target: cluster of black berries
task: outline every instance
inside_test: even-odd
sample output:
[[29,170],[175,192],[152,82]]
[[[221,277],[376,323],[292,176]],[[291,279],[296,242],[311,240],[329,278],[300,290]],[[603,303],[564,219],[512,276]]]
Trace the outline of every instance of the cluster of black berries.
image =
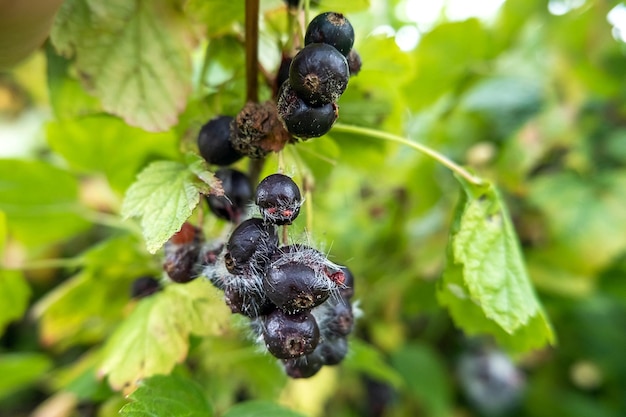
[[347,87],[350,71],[347,57],[352,49],[354,41],[354,30],[349,21],[341,13],[327,12],[315,17],[308,26],[305,36],[305,47],[298,52],[290,63],[288,79],[282,83],[278,96],[277,106],[278,114],[291,134],[302,139],[322,136],[330,130],[338,116],[338,107],[336,102]]
[[354,318],[351,301],[353,294],[353,278],[348,269],[332,263],[322,252],[305,245],[296,244],[279,246],[277,226],[290,224],[300,213],[301,195],[299,188],[290,177],[280,174],[273,174],[262,180],[257,187],[255,201],[262,218],[250,218],[240,223],[232,232],[223,250],[215,248],[212,257],[205,257],[203,274],[218,288],[224,291],[225,300],[231,311],[251,318],[254,332],[272,355],[281,360],[288,375],[295,378],[311,377],[324,365],[333,365],[339,363],[347,353],[347,336],[352,330]]

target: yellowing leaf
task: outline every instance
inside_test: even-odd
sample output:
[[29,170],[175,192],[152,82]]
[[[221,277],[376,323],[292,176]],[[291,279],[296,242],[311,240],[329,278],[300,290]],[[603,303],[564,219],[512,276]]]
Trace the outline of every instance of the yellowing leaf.
[[64,2],[58,13],[51,34],[53,44],[63,55],[70,56],[75,55],[77,67],[87,85],[92,88],[100,99],[105,110],[121,117],[129,124],[151,131],[166,130],[177,123],[179,113],[184,109],[191,83],[190,49],[184,40],[185,26],[176,19],[177,12],[170,1],[113,0],[104,2],[84,0],[70,0]]
[[108,340],[103,355],[104,359],[99,371],[101,375],[108,375],[110,385],[117,390],[124,388],[131,391],[139,380],[157,374],[169,374],[176,364],[184,360],[187,354],[190,334],[202,336],[219,334],[229,320],[230,312],[210,283],[200,279],[184,285],[170,285],[164,291],[140,301],[137,307]]

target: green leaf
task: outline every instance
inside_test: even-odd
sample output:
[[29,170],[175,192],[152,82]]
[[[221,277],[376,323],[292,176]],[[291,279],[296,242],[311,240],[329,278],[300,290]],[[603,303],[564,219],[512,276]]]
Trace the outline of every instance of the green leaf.
[[84,116],[87,114],[102,113],[102,109],[96,97],[88,94],[81,85],[79,80],[71,74],[72,62],[64,57],[57,54],[49,42],[45,47],[47,62],[47,78],[50,103],[56,117],[60,119],[66,119]]
[[24,314],[28,306],[28,302],[31,294],[30,288],[22,273],[18,271],[12,271],[0,269],[0,307],[0,335],[2,335],[7,325],[13,321],[20,319]]
[[452,413],[449,406],[451,400],[450,383],[447,379],[447,371],[445,365],[437,355],[426,345],[414,344],[403,346],[400,350],[393,353],[391,359],[393,366],[402,377],[411,395],[417,397],[428,411],[427,416],[448,416]]
[[370,0],[320,0],[318,6],[317,6],[319,10],[335,10],[343,13],[359,11],[368,9],[370,6]]
[[[111,186],[118,191],[123,192],[134,180],[141,167],[145,165],[150,159],[173,159],[178,156],[178,139],[171,132],[159,133],[151,133],[129,126],[119,119],[105,116],[95,116],[84,118],[50,123],[47,127],[48,143],[52,149],[62,155],[72,168],[86,172],[101,172],[105,174]],[[116,155],[113,159],[102,155]]]
[[582,178],[573,173],[566,172],[543,176],[532,182],[529,191],[529,201],[541,210],[547,219],[546,224],[552,237],[558,242],[565,252],[560,258],[573,265],[580,271],[584,271],[590,275],[607,266],[626,249],[626,233],[616,233],[616,230],[623,230],[626,226],[626,171],[613,171],[591,178]]
[[[156,161],[144,169],[137,177],[137,181],[127,190],[122,207],[123,218],[140,217],[143,233],[149,252],[154,253],[174,234],[178,231],[200,201],[200,193],[208,193],[208,188],[206,182],[202,182],[185,164],[169,161]],[[213,179],[205,177],[207,182]],[[193,169],[198,170],[197,165]]]
[[46,371],[51,367],[52,363],[45,355],[34,353],[13,353],[0,355],[0,375],[3,375],[0,379],[0,398],[3,398],[17,390],[25,387],[39,380]]
[[53,45],[65,56],[75,55],[77,68],[87,85],[92,88],[101,101],[105,110],[121,117],[129,124],[151,131],[165,130],[177,123],[178,115],[184,108],[190,91],[191,69],[189,54],[191,50],[185,39],[187,27],[178,18],[178,13],[173,2],[165,1],[115,0],[104,2],[95,2],[87,0],[70,0],[64,2],[57,15],[51,34]]
[[459,204],[448,247],[448,259],[438,293],[439,301],[448,307],[455,322],[468,333],[492,333],[500,343],[507,347],[525,350],[554,342],[552,330],[530,283],[517,238],[505,206],[496,188],[491,184],[478,188],[463,182],[464,190]]
[[207,26],[207,33],[209,37],[232,32],[233,26],[238,22],[243,24],[245,16],[245,0],[234,0],[223,2],[196,0],[188,0],[185,4],[185,8],[186,14],[206,24]]
[[44,344],[62,349],[80,343],[93,343],[101,341],[119,322],[123,317],[123,309],[128,304],[131,283],[137,277],[155,272],[149,268],[151,259],[135,237],[127,235],[112,238],[93,247],[81,256],[84,267],[79,273],[66,280],[49,292],[34,305],[33,313],[39,320],[40,338]]
[[[473,18],[460,22],[445,23],[437,26],[422,38],[415,52],[416,66],[415,76],[406,89],[408,104],[416,110],[434,102],[445,93],[451,92],[450,87],[454,85],[458,90],[463,84],[462,80],[470,74],[473,67],[480,67],[489,56],[489,49],[490,43],[489,34],[478,19]],[[466,41],[471,38],[471,42]]]
[[209,283],[200,278],[184,285],[170,285],[162,292],[141,300],[134,311],[124,321],[107,342],[104,353],[104,359],[99,371],[100,375],[108,375],[110,385],[117,390],[124,388],[132,389],[139,380],[156,374],[169,374],[175,365],[185,359],[188,350],[190,333],[201,336],[217,334],[229,323],[230,311],[226,306],[215,288]]
[[370,345],[356,339],[351,339],[349,347],[349,354],[343,363],[344,366],[355,371],[362,372],[375,379],[388,383],[397,388],[403,385],[402,378],[395,369],[386,362],[380,351]]
[[213,415],[212,409],[206,398],[201,387],[191,379],[176,375],[155,375],[140,382],[138,388],[128,397],[132,402],[124,406],[120,411],[121,416],[130,417],[172,416],[203,417],[209,417]]
[[79,210],[78,195],[78,181],[67,172],[42,162],[5,159],[0,161],[0,210],[4,211],[7,217],[9,230],[16,239],[29,246],[41,245],[56,242],[60,239],[68,238],[88,228],[90,224],[77,214]]
[[277,404],[265,401],[248,401],[236,405],[227,410],[223,417],[265,417],[269,416],[276,417],[304,417],[304,415],[296,412]]

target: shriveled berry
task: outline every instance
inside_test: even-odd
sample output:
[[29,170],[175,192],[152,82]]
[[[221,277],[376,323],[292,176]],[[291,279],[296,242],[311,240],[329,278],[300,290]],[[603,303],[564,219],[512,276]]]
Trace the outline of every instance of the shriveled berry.
[[174,281],[180,283],[185,283],[193,280],[199,275],[195,268],[197,264],[199,253],[199,246],[194,244],[178,245],[170,245],[166,244],[165,249],[165,260],[163,266],[163,268],[169,277]]
[[338,117],[338,106],[333,102],[316,107],[311,106],[298,96],[291,86],[289,82],[285,82],[280,90],[277,105],[278,114],[288,131],[293,135],[303,139],[322,136],[330,130]]
[[261,270],[277,248],[278,242],[278,238],[275,227],[269,224],[265,224],[262,219],[252,218],[243,222],[233,231],[227,244],[227,252],[225,261],[227,269],[232,273],[237,274],[242,273],[246,266],[256,269]]
[[218,196],[211,194],[207,196],[207,201],[210,209],[216,216],[234,223],[238,223],[246,208],[252,199],[253,189],[249,179],[247,175],[237,170],[229,168],[221,168],[215,172],[215,176],[221,180],[224,195]]
[[229,165],[241,159],[243,155],[236,150],[232,145],[231,138],[232,133],[231,128],[231,123],[234,119],[233,117],[221,115],[209,120],[200,130],[197,141],[200,154],[206,161],[212,164],[223,166]]
[[319,283],[319,278],[313,269],[301,263],[295,262],[289,262],[276,265],[273,263],[269,266],[264,277],[263,285],[267,295],[273,303],[283,310],[290,313],[294,313],[310,309],[324,302],[330,296],[330,291],[328,287]]
[[322,43],[330,45],[336,48],[342,55],[347,56],[353,45],[355,36],[353,27],[348,20],[343,14],[334,12],[326,12],[316,16],[309,24],[305,36],[305,45],[313,43]]
[[143,276],[137,278],[132,282],[131,289],[131,297],[138,299],[146,297],[152,294],[161,290],[161,286],[158,280],[151,276]]
[[283,360],[283,365],[287,375],[292,378],[308,378],[313,376],[318,373],[320,369],[324,366],[324,361],[321,355],[313,353],[299,358]]
[[283,149],[284,147],[292,138],[279,118],[276,109],[276,105],[274,101],[268,101],[264,103],[247,102],[238,114],[232,124],[231,128],[234,133],[231,140],[235,149],[244,155],[254,159],[262,158],[271,152],[277,152]]
[[266,316],[264,323],[263,337],[268,351],[277,358],[284,359],[295,358],[313,352],[319,341],[319,329],[314,317],[308,312],[304,312],[299,314],[289,315],[278,309]]
[[261,181],[257,187],[255,199],[255,202],[259,207],[264,220],[270,223],[279,225],[290,224],[298,215],[300,211],[301,201],[301,194],[298,186],[291,178],[285,175],[276,173],[268,176]]
[[349,76],[349,70],[347,60],[335,47],[322,43],[311,43],[298,52],[291,63],[289,81],[291,86],[298,96],[311,106],[320,106],[337,101],[347,87]]
[[190,224],[192,223],[186,222],[181,226],[181,229],[177,232],[169,239],[168,243],[179,245],[184,244],[201,243],[204,239],[201,229]]
[[362,61],[360,56],[356,50],[352,49],[347,56],[347,60],[349,68],[350,76],[354,76],[358,74],[360,72],[362,65]]

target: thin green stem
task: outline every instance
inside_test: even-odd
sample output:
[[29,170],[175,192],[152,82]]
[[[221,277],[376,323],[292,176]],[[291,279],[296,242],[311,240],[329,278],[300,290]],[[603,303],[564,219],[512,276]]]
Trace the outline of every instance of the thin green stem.
[[60,268],[73,268],[81,266],[83,263],[83,259],[79,257],[75,258],[63,258],[45,259],[28,261],[27,260],[25,264],[17,266],[14,268],[8,268],[6,269],[27,270],[45,269]]
[[310,14],[310,0],[305,0],[304,3],[304,16],[305,22],[304,20],[305,28],[307,24],[308,26]]
[[357,134],[374,138],[397,143],[407,146],[424,154],[442,164],[473,185],[480,186],[485,184],[484,180],[472,174],[468,171],[445,156],[426,146],[403,137],[374,129],[351,125],[346,125],[338,123],[333,126],[333,131],[353,134]]

